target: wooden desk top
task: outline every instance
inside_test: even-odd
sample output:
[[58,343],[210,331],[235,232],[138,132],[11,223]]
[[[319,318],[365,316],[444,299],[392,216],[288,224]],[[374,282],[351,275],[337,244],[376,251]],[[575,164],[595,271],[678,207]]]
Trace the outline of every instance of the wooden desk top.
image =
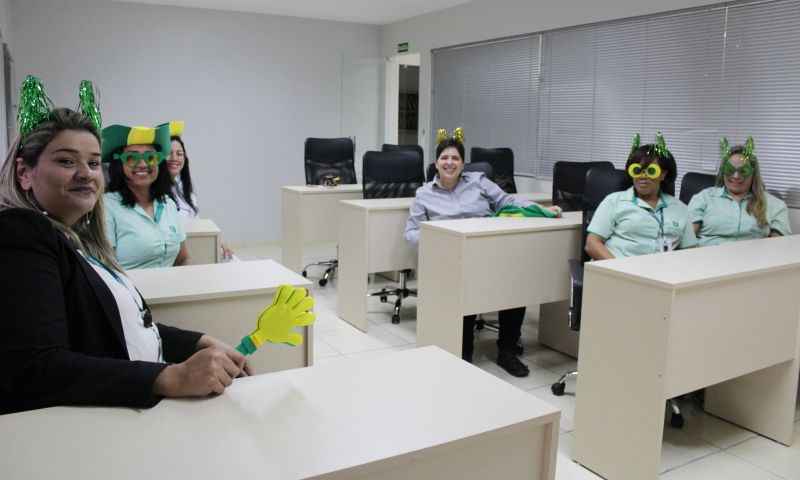
[[800,236],[783,237],[744,241],[715,246],[696,248],[665,253],[647,255],[587,263],[585,268],[666,288],[686,288],[724,280],[730,280],[752,275],[800,267]]
[[[111,478],[141,480],[145,478],[238,479],[298,479],[321,475],[404,455],[518,424],[545,425],[559,417],[558,409],[433,346],[394,353],[369,362],[354,359],[315,367],[291,370],[239,379],[219,397],[199,400],[165,400],[152,409],[139,412],[129,409],[61,407],[0,416],[0,468],[4,479],[50,478],[91,480]],[[502,408],[485,408],[489,405],[502,405]]]
[[212,264],[130,270],[126,272],[149,304],[153,305],[259,294],[272,292],[283,284],[310,287],[311,282],[294,272],[271,260],[258,260]]
[[192,218],[194,219],[186,219],[184,223],[184,227],[187,237],[216,235],[221,232],[219,228],[212,220],[208,219]]
[[565,212],[561,218],[511,218],[507,217],[499,218],[489,217],[421,222],[421,230],[432,229],[443,231],[453,235],[465,237],[474,237],[509,234],[537,232],[572,229],[580,229],[582,225],[582,212]]
[[363,188],[361,184],[343,184],[334,187],[311,185],[287,186],[283,186],[282,190],[290,191],[304,195],[325,194],[346,193],[350,194],[358,192],[359,193],[363,191]]
[[[341,200],[340,203],[347,207],[369,210],[396,210],[401,209],[408,210],[413,203],[415,197],[405,197],[401,198],[364,199],[348,200]],[[551,198],[551,194],[542,192],[533,192],[529,193],[519,193],[514,196],[536,202],[549,202]]]

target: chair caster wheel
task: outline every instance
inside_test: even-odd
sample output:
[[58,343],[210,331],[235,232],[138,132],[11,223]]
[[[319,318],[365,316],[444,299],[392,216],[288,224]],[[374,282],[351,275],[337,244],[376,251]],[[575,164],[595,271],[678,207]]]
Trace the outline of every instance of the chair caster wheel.
[[307,271],[305,270],[304,269],[301,273],[301,274],[303,277],[307,277]]
[[323,287],[327,284],[328,280],[324,278],[323,278],[319,280],[318,283],[320,287]]
[[552,384],[551,389],[553,395],[558,396],[563,396],[565,392],[565,383],[557,383],[559,382]]
[[383,303],[387,303],[388,301],[388,297],[386,296],[380,296],[380,302]]
[[677,414],[673,413],[671,416],[670,421],[670,426],[677,429],[681,429],[684,425],[684,418],[682,414]]
[[392,324],[398,324],[400,323],[400,319],[399,315],[392,315],[392,321],[391,319]]

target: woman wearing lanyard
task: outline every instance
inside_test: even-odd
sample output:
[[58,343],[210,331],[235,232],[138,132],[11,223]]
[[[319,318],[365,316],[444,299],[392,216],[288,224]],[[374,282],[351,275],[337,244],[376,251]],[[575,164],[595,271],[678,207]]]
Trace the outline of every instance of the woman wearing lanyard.
[[695,246],[697,241],[688,218],[688,208],[673,196],[677,165],[674,158],[667,148],[663,138],[659,133],[655,144],[639,145],[639,135],[635,137],[633,146],[625,167],[632,185],[626,190],[609,194],[597,208],[588,228],[586,251],[592,259],[598,260],[654,253]]
[[170,124],[163,124],[154,128],[114,125],[104,128],[102,134],[102,161],[110,164],[110,181],[105,198],[107,206],[107,235],[121,266],[125,269],[177,266],[185,264],[188,258],[185,242],[186,236],[177,207],[171,196],[172,180],[165,161],[170,153]]
[[721,142],[721,155],[722,159],[717,176],[716,186],[705,189],[694,196],[689,203],[689,215],[699,242],[700,246],[715,245],[733,241],[788,235],[791,234],[787,207],[784,202],[766,191],[755,152],[754,142],[751,136],[745,144],[730,148],[727,139],[723,138]]
[[153,323],[149,309],[117,263],[105,234],[102,169],[99,131],[100,116],[94,104],[91,84],[81,84],[82,113],[62,108],[53,110],[38,79],[28,77],[21,88],[19,112],[20,135],[12,145],[0,172],[0,232],[0,261],[4,274],[0,276],[0,365],[0,414],[60,405],[151,407],[163,397],[202,396],[223,391],[236,376],[250,372],[243,356],[213,337]]

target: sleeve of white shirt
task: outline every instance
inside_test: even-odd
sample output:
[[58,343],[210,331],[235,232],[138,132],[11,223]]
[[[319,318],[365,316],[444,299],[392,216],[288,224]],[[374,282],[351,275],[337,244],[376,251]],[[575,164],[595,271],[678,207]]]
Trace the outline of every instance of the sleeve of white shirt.
[[417,246],[419,242],[420,230],[420,222],[427,220],[426,210],[416,197],[410,208],[409,217],[406,223],[404,234],[405,239],[414,246]]
[[486,176],[482,174],[479,180],[481,189],[484,194],[489,199],[492,210],[496,212],[506,206],[511,205],[522,207],[526,207],[535,202],[533,202],[523,199],[519,199],[512,195],[505,192],[495,183]]

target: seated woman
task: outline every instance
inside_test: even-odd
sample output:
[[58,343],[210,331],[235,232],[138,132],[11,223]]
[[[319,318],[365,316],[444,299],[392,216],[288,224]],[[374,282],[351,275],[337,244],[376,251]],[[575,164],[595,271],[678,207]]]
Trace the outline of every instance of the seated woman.
[[689,216],[701,246],[722,244],[726,242],[791,234],[787,207],[784,202],[766,191],[760,172],[759,164],[754,151],[754,143],[751,136],[745,144],[729,148],[727,138],[721,140],[721,153],[722,159],[717,176],[716,186],[708,188],[694,195],[689,204]]
[[[517,199],[506,193],[482,173],[474,172],[464,172],[464,157],[463,134],[462,129],[456,129],[452,138],[443,131],[439,132],[435,163],[437,171],[435,178],[418,189],[405,229],[405,239],[414,245],[418,245],[420,233],[420,223],[429,220],[440,220],[489,216],[508,205],[526,207],[534,203]],[[499,312],[499,332],[497,364],[514,376],[525,377],[530,373],[528,367],[517,358],[517,346],[521,333],[521,328],[525,315],[525,307],[504,310]],[[464,318],[462,356],[466,361],[472,362],[475,315],[469,315]],[[561,210],[557,207],[548,208],[558,215]]]
[[[171,147],[170,154],[166,162],[172,182],[171,196],[175,200],[180,216],[190,219],[198,216],[197,196],[194,190],[189,164],[189,160],[182,136],[186,123],[182,121],[170,121],[170,135]],[[234,259],[233,251],[221,242],[222,259],[226,261]]]
[[172,181],[165,161],[170,151],[169,123],[153,128],[114,125],[104,128],[102,134],[102,161],[109,164],[110,181],[105,198],[107,208],[106,223],[106,232],[120,264],[125,269],[162,267],[183,265],[189,260],[185,242],[186,236],[176,203],[170,198]]
[[595,260],[641,255],[695,246],[697,241],[689,222],[687,206],[673,197],[677,166],[674,158],[667,148],[663,138],[659,133],[656,144],[639,145],[639,135],[635,137],[634,144],[625,166],[633,185],[626,190],[609,194],[598,206],[587,230],[586,253]]
[[[0,261],[4,274],[0,276],[0,362],[5,366],[0,374],[0,414],[60,405],[121,406],[139,408],[153,407],[162,397],[202,396],[223,391],[237,375],[250,373],[244,355],[210,336],[153,323],[148,307],[116,261],[105,234],[102,173],[98,115],[89,116],[62,108],[32,116],[31,98],[42,85],[30,76],[23,85],[20,109],[20,137],[13,143],[0,173],[0,231],[14,233],[0,235]],[[39,95],[39,106],[46,105],[46,97]]]

